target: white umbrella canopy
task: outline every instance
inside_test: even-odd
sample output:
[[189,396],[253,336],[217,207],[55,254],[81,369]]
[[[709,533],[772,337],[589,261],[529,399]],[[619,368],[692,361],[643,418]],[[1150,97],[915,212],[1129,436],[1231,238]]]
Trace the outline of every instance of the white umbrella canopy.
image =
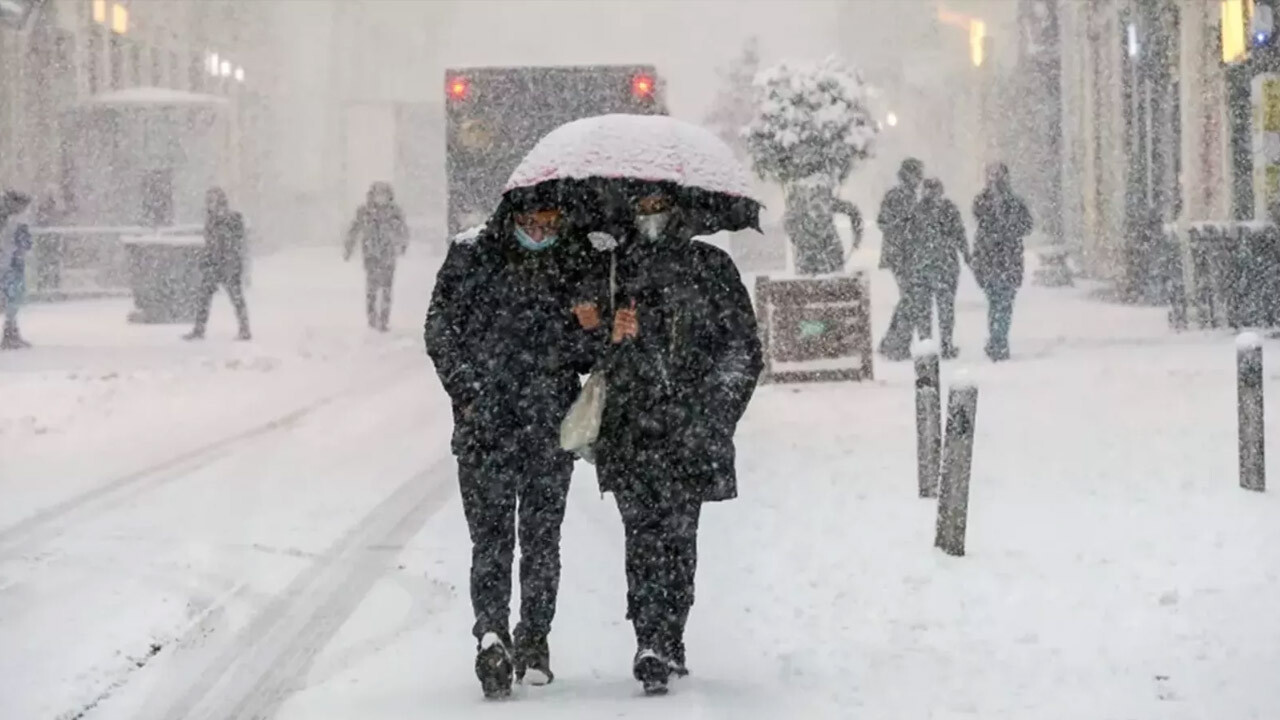
[[577,120],[558,127],[540,140],[513,172],[504,189],[504,198],[550,193],[554,196],[576,198],[570,201],[600,216],[616,217],[619,203],[652,184],[675,195],[684,212],[683,223],[693,235],[709,235],[724,230],[759,229],[760,204],[749,175],[728,146],[711,132],[699,126],[666,116],[613,114]]
[[612,114],[581,119],[562,125],[539,141],[514,171],[503,191],[531,187],[551,180],[622,179],[672,183],[682,187],[756,201],[750,176],[727,145],[706,128],[667,116]]

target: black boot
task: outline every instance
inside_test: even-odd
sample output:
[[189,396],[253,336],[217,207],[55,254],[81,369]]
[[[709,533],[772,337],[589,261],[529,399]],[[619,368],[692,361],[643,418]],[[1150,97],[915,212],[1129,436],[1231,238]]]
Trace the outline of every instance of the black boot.
[[490,632],[484,634],[479,643],[475,666],[476,674],[481,683],[483,695],[488,699],[498,699],[510,696],[512,683],[513,664],[507,641],[496,633]]
[[3,336],[0,340],[0,349],[6,350],[23,349],[29,348],[30,344],[23,340],[20,334],[16,321],[7,319],[4,325]]
[[666,694],[671,673],[670,661],[653,649],[641,648],[636,654],[633,664],[633,676],[642,684],[645,695],[659,695]]
[[669,666],[673,674],[678,677],[685,677],[689,675],[689,671],[686,662],[686,652],[683,640],[675,640],[671,645],[668,661]]
[[549,646],[545,635],[539,636],[526,633],[521,627],[517,626],[514,639],[514,649],[513,656],[515,681],[535,686],[541,686],[549,684],[555,679],[550,667],[550,659]]

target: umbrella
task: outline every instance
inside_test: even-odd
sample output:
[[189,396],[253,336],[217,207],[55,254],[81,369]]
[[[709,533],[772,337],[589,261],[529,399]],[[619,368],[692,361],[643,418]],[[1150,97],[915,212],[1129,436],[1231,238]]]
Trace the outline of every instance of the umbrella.
[[723,230],[759,229],[760,201],[754,196],[750,176],[727,145],[707,129],[668,116],[615,114],[580,119],[561,126],[541,139],[516,168],[504,188],[504,196],[514,197],[562,184],[591,187],[608,195],[649,185],[663,188],[675,194],[696,234],[709,234]]

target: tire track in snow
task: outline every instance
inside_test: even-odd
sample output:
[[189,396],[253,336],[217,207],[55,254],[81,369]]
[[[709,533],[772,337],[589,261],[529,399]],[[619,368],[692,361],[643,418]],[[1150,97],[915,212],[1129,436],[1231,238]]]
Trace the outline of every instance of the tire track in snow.
[[[199,668],[195,681],[168,698],[155,699],[138,717],[159,720],[233,720],[269,718],[287,697],[305,686],[305,676],[315,659],[364,599],[376,582],[395,567],[396,560],[407,543],[445,503],[455,490],[453,459],[447,452],[426,470],[408,479],[343,535],[289,585],[206,665]],[[385,551],[369,555],[369,546],[385,547]]]
[[237,445],[290,429],[315,412],[357,393],[368,392],[399,382],[414,370],[423,368],[422,362],[413,362],[369,382],[355,383],[343,390],[321,398],[266,422],[187,451],[112,480],[41,510],[28,517],[0,530],[0,562],[19,558],[60,535],[83,519],[97,515],[147,491],[170,483],[215,462],[232,451]]

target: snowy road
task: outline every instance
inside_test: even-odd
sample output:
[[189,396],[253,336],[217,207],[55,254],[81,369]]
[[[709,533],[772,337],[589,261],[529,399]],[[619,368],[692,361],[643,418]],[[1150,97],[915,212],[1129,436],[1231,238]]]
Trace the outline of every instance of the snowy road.
[[[958,335],[964,366],[981,382],[968,557],[949,559],[932,550],[933,505],[915,497],[911,379],[908,365],[877,364],[878,380],[860,385],[762,388],[738,432],[742,499],[706,509],[697,600],[689,630],[691,676],[667,698],[641,699],[628,673],[633,639],[623,616],[622,532],[611,498],[601,498],[587,466],[575,476],[564,532],[564,576],[552,650],[558,681],[544,689],[519,689],[513,703],[483,703],[473,676],[467,577],[469,548],[448,447],[449,411],[417,338],[433,263],[415,257],[400,280],[393,335],[370,337],[359,326],[359,272],[317,256],[265,260],[251,297],[258,339],[246,347],[221,339],[196,347],[176,344],[174,328],[128,328],[112,303],[31,309],[28,334],[48,347],[0,360],[6,403],[0,413],[0,716],[17,718],[310,720],[494,717],[519,712],[522,718],[941,718],[1175,720],[1280,718],[1280,615],[1280,502],[1235,487],[1234,346],[1229,333],[1170,334],[1159,309],[1118,307],[1087,298],[1084,290],[1027,289],[1015,316],[1014,361],[996,368],[978,360],[984,307],[968,280],[962,289]],[[1267,346],[1268,413],[1280,418],[1280,347]],[[892,302],[891,284],[877,275],[874,303],[879,332]],[[229,335],[225,305],[217,306],[214,331]]]

